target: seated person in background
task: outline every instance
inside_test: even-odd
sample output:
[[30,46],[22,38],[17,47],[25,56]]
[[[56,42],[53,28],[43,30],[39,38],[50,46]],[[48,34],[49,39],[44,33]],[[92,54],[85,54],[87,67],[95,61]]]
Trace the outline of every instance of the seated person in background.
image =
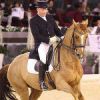
[[100,3],[98,3],[96,7],[96,8],[93,9],[92,13],[95,15],[100,15]]
[[95,22],[95,24],[92,30],[91,34],[100,34],[100,18],[99,15]]
[[24,17],[24,9],[19,5],[21,4],[17,2],[15,5],[14,9],[13,7],[12,9],[11,18],[12,16],[11,26],[15,26],[20,27],[21,21]]

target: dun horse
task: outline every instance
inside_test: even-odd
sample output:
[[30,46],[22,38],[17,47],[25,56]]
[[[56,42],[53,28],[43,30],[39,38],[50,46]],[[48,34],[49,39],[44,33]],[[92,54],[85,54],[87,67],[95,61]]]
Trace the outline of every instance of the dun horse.
[[[56,86],[56,89],[59,90],[64,91],[68,93],[71,93],[75,100],[84,100],[84,98],[81,92],[80,87],[80,81],[82,77],[83,73],[83,70],[78,57],[77,54],[81,57],[82,57],[84,50],[85,42],[88,34],[87,33],[87,26],[88,22],[86,21],[81,22],[83,23],[76,23],[74,20],[73,23],[71,27],[66,32],[60,48],[60,64],[61,66],[59,71],[55,70],[53,70],[50,74]],[[42,92],[39,85],[38,79],[38,75],[36,74],[32,74],[27,71],[27,65],[29,53],[25,53],[16,57],[8,67],[7,66],[1,69],[0,72],[0,100],[6,100],[5,97],[6,96],[10,98],[11,100],[15,100],[14,97],[14,95],[9,93],[10,92],[12,92],[11,87],[10,87],[11,85],[14,89],[19,95],[21,99],[22,100],[37,100]],[[48,80],[46,76],[46,81],[50,91],[51,90],[53,89],[47,82]],[[29,93],[28,88],[31,88],[31,93],[29,97]],[[8,82],[7,80],[8,78]],[[67,99],[66,97],[65,99]]]

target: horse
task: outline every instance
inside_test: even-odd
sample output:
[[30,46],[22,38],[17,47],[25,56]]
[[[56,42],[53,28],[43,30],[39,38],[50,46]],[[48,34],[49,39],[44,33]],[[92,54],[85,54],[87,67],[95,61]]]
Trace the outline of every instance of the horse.
[[[83,70],[82,66],[80,62],[79,55],[81,58],[84,54],[84,48],[88,34],[87,28],[88,22],[89,21],[85,20],[80,23],[73,21],[73,23],[67,30],[62,41],[60,48],[60,69],[58,70],[53,69],[50,73],[50,74],[55,85],[57,90],[66,92],[72,94],[72,95],[74,98],[74,100],[84,100],[84,97],[81,92],[80,87],[80,82],[83,74]],[[11,94],[9,93],[13,91],[11,88],[12,87],[19,95],[21,99],[22,100],[37,100],[43,91],[40,89],[39,82],[38,74],[33,74],[28,72],[27,69],[27,65],[29,54],[29,52],[23,54],[21,54],[14,58],[14,60],[8,65],[7,65],[0,70],[0,91],[3,93],[0,93],[0,100],[6,100],[5,97],[6,96],[12,100],[16,100],[16,99],[13,94]],[[45,82],[46,81],[48,88],[48,90],[53,90],[52,86],[48,83],[48,80],[46,76]],[[32,89],[31,90],[31,94],[29,96],[29,92],[28,88]],[[3,91],[3,88],[7,88],[7,90],[5,89],[6,91]],[[7,91],[8,89],[9,91]],[[56,55],[57,57],[57,54]]]

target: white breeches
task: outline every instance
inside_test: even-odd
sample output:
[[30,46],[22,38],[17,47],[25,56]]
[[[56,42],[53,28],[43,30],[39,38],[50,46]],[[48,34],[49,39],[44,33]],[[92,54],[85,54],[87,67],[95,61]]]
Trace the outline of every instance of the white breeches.
[[45,64],[46,62],[46,56],[49,49],[50,45],[42,42],[39,46],[38,49],[38,53],[41,61]]

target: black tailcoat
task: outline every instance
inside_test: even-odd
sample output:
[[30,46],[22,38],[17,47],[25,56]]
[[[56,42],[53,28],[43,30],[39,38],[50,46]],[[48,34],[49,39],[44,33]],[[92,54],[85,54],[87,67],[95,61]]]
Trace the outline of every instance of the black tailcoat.
[[[55,21],[51,15],[46,15],[46,17],[47,21],[46,21],[38,15],[34,16],[30,21],[30,27],[34,38],[35,44],[35,48],[37,52],[37,49],[41,42],[47,43],[48,45],[50,38],[51,37],[55,36],[55,35],[59,37],[63,35],[62,34],[60,30],[55,22]],[[31,50],[30,57],[30,58],[34,58],[32,57],[36,54],[32,53],[34,52],[34,49],[33,52]]]

